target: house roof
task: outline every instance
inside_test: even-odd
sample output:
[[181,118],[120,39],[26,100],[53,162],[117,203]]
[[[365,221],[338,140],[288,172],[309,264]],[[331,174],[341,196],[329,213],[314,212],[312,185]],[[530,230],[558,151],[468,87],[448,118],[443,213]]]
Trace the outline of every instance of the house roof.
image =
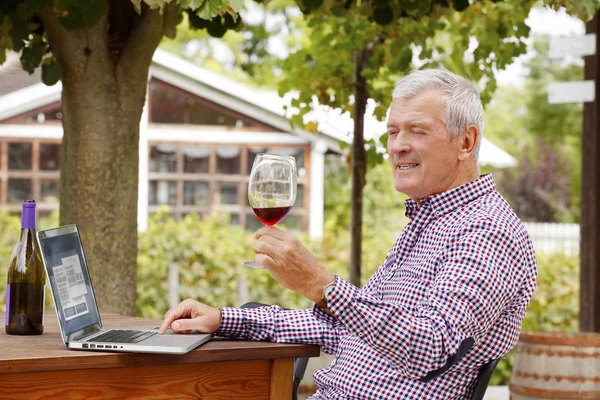
[[19,54],[15,52],[8,52],[6,56],[6,60],[0,67],[0,82],[3,82],[0,86],[0,96],[10,93],[35,84],[41,82],[41,69],[36,69],[33,74],[30,74],[24,70],[21,64]]
[[[152,76],[241,113],[263,121],[267,124],[297,135],[311,143],[324,142],[329,149],[339,150],[339,142],[351,143],[353,131],[353,119],[347,114],[325,106],[319,106],[306,116],[305,120],[318,122],[318,134],[291,127],[289,121],[292,110],[286,107],[294,93],[282,97],[275,91],[258,90],[201,67],[161,49],[156,49],[150,69]],[[12,91],[6,90],[0,94],[0,121],[59,100],[62,88],[60,82],[53,86],[49,87],[40,82],[39,76],[35,79],[29,79],[27,73],[21,70],[25,77],[18,73],[16,67],[22,68],[18,59],[13,57],[10,65],[5,64],[0,71],[0,79],[5,82],[5,76],[15,76],[15,82]],[[502,149],[483,137],[479,159],[479,165],[490,165],[501,168],[516,166],[516,160]],[[374,104],[369,102],[365,119],[365,137],[377,137],[386,131],[385,123],[377,120],[372,114]]]

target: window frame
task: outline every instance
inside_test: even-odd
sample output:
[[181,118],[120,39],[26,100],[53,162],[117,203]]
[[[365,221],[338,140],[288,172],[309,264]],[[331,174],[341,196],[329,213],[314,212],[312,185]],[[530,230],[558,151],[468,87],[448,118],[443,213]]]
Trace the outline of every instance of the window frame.
[[[28,138],[6,137],[0,137],[0,206],[7,211],[17,213],[21,212],[22,207],[21,203],[8,203],[8,179],[30,179],[32,183],[32,196],[36,201],[36,212],[42,212],[45,214],[59,209],[59,203],[48,203],[40,201],[41,197],[41,184],[42,180],[60,181],[60,169],[54,171],[40,170],[40,144],[61,144],[61,139],[43,138]],[[32,143],[32,164],[30,170],[8,170],[8,156],[9,143]]]
[[[169,206],[169,212],[176,220],[191,212],[196,212],[202,215],[208,215],[214,212],[228,212],[232,214],[236,214],[239,219],[240,226],[246,227],[246,215],[254,215],[251,207],[247,203],[247,188],[249,180],[248,149],[253,148],[267,148],[269,152],[279,153],[281,148],[294,148],[304,151],[304,167],[306,172],[303,177],[298,176],[298,183],[304,186],[303,207],[293,207],[289,214],[302,217],[301,231],[308,232],[308,227],[310,188],[310,144],[274,144],[252,143],[250,140],[248,144],[227,143],[215,143],[180,141],[148,140],[148,185],[152,181],[175,181],[177,186],[175,206]],[[151,172],[149,167],[150,163],[150,156],[153,146],[165,144],[176,146],[177,172]],[[204,147],[209,148],[209,169],[207,173],[194,173],[184,172],[184,153],[183,148],[187,146]],[[217,155],[215,150],[219,147],[236,147],[240,149],[240,174],[217,174]],[[208,182],[209,188],[209,202],[208,206],[184,205],[184,182],[199,181]],[[218,183],[232,183],[237,184],[237,204],[217,204]],[[164,205],[152,205],[148,203],[148,215],[156,212]]]

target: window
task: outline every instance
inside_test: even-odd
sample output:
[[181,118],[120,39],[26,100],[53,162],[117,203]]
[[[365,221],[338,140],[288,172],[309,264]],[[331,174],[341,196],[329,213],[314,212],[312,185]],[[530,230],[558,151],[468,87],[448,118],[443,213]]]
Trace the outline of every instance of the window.
[[210,199],[209,182],[184,182],[184,194],[183,205],[197,205],[206,206],[210,204]]
[[8,143],[8,170],[32,170],[32,143]]
[[236,147],[216,147],[217,163],[217,173],[222,174],[241,174],[240,165],[240,149]]
[[[247,188],[251,167],[256,154],[264,152],[292,155],[296,158],[297,165],[305,166],[304,158],[309,146],[267,147],[251,145],[232,146],[184,142],[154,143],[150,142],[149,147],[149,213],[156,212],[161,205],[168,205],[172,214],[177,218],[194,212],[204,216],[217,212],[224,218],[229,216],[231,224],[245,227],[245,229],[253,231],[263,226],[253,212],[247,200]],[[297,199],[293,208],[283,222],[288,229],[297,230],[305,230],[308,225],[308,212],[305,199],[309,177],[299,175]]]
[[34,199],[32,188],[32,179],[12,178],[8,178],[7,202],[9,203],[16,204],[20,205],[23,200],[28,199]]
[[41,197],[41,201],[45,203],[50,203],[59,204],[59,182],[60,181],[56,180],[40,179],[41,191],[40,189]]
[[6,163],[0,166],[0,206],[11,212],[19,213],[21,209],[21,202],[26,199],[36,199],[36,211],[39,215],[47,215],[59,208],[59,180],[60,140],[42,139],[0,138],[0,159],[5,159]]
[[63,116],[60,101],[43,106],[8,119],[4,120],[0,123],[5,124],[59,124]]
[[225,126],[241,128],[244,127],[255,127],[261,124],[251,119],[238,114],[233,111],[218,105],[207,100],[175,87],[156,79],[152,79],[150,85],[150,120],[155,123],[176,124],[210,125],[215,126]]
[[177,146],[165,144],[166,145],[161,145],[153,146],[151,150],[149,166],[151,172],[177,172]]
[[209,173],[209,160],[210,148],[206,147],[188,146],[183,146],[182,149],[184,157],[184,172],[189,173]]
[[256,155],[260,154],[261,153],[272,153],[275,151],[270,151],[266,148],[248,148],[247,167],[247,173],[250,174]]
[[238,185],[237,183],[217,183],[218,188],[217,192],[219,197],[216,199],[216,203],[221,204],[236,204],[238,203],[237,199]]
[[60,151],[60,144],[50,143],[40,143],[40,170],[55,171],[59,171]]
[[176,182],[170,181],[150,181],[149,186],[149,205],[177,205],[177,191]]

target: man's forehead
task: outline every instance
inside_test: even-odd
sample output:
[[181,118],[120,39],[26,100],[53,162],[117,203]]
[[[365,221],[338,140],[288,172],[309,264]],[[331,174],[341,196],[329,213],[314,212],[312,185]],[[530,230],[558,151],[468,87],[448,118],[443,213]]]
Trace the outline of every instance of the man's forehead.
[[388,118],[388,124],[404,123],[409,122],[413,124],[425,124],[432,123],[442,110],[442,99],[437,92],[425,92],[424,94],[408,98],[395,98],[392,102]]
[[407,124],[414,125],[427,125],[432,124],[435,120],[430,110],[426,109],[420,110],[421,109],[413,110],[409,110],[405,109],[403,110],[399,110],[399,112],[390,112],[389,115],[387,124],[388,126],[393,125]]

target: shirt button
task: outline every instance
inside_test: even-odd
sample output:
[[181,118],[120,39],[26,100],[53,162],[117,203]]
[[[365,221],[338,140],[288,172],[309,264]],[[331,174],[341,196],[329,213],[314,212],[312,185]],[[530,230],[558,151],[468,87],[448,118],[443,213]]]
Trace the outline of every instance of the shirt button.
[[361,332],[359,332],[358,335],[358,337],[362,338],[363,336],[364,338],[364,334]]
[[436,217],[439,217],[443,214],[439,211],[436,211],[435,214]]

